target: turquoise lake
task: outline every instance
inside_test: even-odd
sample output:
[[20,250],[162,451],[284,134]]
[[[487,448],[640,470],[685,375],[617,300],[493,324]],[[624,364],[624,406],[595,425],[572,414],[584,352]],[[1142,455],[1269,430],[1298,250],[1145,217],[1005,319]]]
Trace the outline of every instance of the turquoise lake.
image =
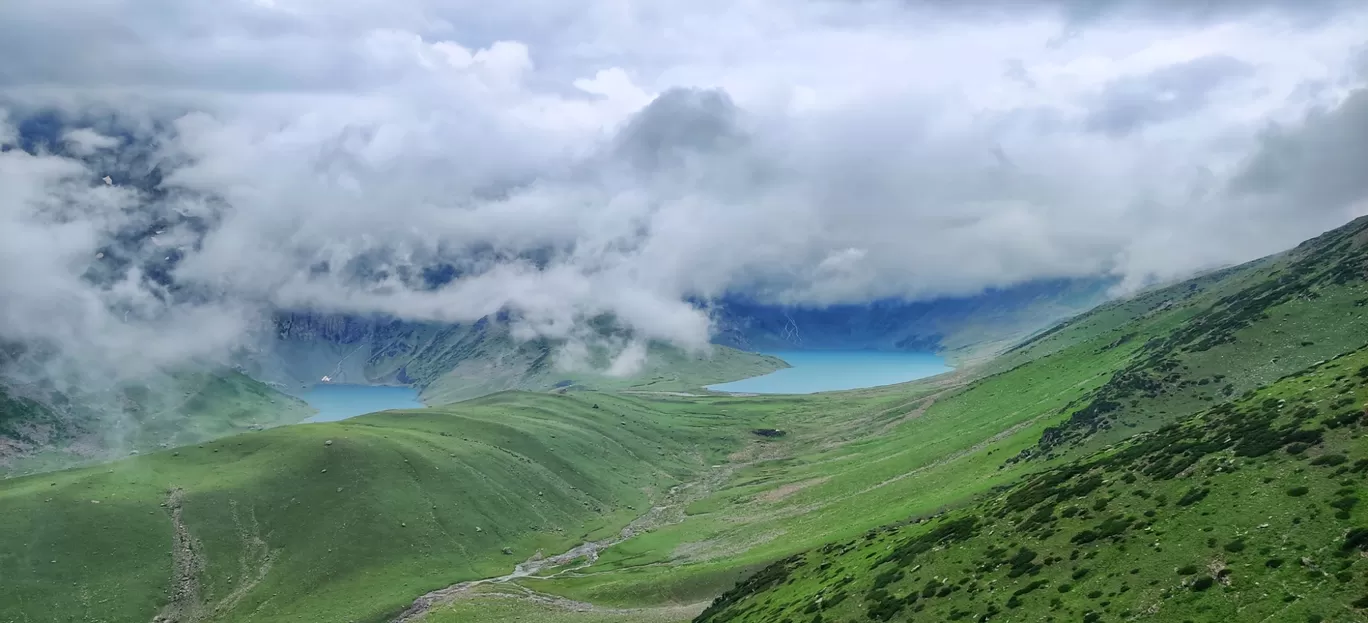
[[418,399],[418,390],[408,387],[374,386],[339,384],[318,384],[299,397],[320,412],[304,422],[324,422],[340,420],[373,412],[396,409],[418,409],[426,407]]
[[931,376],[952,370],[941,357],[933,353],[911,352],[849,351],[776,351],[763,353],[781,358],[792,367],[748,379],[708,386],[710,390],[726,392],[768,394],[799,394],[863,388],[894,384]]

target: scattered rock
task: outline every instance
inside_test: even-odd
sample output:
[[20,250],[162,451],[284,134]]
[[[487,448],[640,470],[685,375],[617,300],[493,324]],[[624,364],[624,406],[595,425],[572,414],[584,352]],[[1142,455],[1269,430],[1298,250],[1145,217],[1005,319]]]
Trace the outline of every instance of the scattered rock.
[[331,446],[333,443],[333,441],[331,440],[325,440],[324,445],[327,446]]
[[513,551],[511,547],[505,547],[501,550],[503,554],[508,555],[512,555]]

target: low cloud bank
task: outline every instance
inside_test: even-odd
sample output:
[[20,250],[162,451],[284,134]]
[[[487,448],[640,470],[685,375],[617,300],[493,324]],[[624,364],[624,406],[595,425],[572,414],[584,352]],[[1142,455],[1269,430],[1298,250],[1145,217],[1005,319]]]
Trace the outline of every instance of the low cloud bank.
[[0,12],[0,340],[49,348],[78,370],[123,377],[192,360],[218,361],[257,338],[277,309],[463,323],[504,312],[519,337],[593,340],[595,322],[610,317],[625,334],[611,372],[630,369],[650,339],[704,349],[714,328],[705,302],[732,294],[777,304],[818,306],[890,299],[925,300],[1046,279],[1109,275],[1127,289],[1275,251],[1365,212],[1368,112],[1361,58],[1366,15],[1354,5],[1332,3],[1217,3],[1201,15],[1113,2],[1086,13],[1070,2],[1012,3],[711,3],[629,10],[601,1],[575,12],[536,2],[467,5],[457,2],[316,3],[309,1],[110,3],[78,8],[50,0],[17,0]]

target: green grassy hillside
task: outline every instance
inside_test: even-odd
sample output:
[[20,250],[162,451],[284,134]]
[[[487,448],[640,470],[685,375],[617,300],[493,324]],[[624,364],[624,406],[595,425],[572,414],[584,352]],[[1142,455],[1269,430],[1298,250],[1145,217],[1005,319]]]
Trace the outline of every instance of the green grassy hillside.
[[1012,620],[1119,621],[1123,620],[1358,621],[1368,617],[1368,515],[1360,504],[1368,471],[1368,445],[1361,439],[1368,419],[1368,352],[1360,351],[1311,368],[1268,387],[1094,455],[1035,475],[972,506],[889,526],[775,562],[725,594],[697,619],[701,623],[756,621],[953,621]]
[[[932,386],[926,383],[805,398],[754,398],[729,401],[729,408],[769,410],[770,419],[791,432],[783,439],[770,442],[767,456],[739,467],[736,477],[702,502],[685,521],[629,543],[600,561],[597,573],[563,576],[534,586],[584,601],[624,607],[693,600],[724,589],[732,580],[771,561],[833,541],[851,538],[875,526],[962,505],[989,491],[1117,440],[1184,419],[1313,362],[1361,347],[1368,331],[1356,331],[1363,276],[1343,268],[1361,266],[1359,240],[1368,221],[1361,220],[1284,254],[1106,305],[1037,338],[988,364]],[[1229,302],[1256,297],[1273,283],[1286,282],[1290,275],[1306,275],[1283,315],[1250,318],[1229,341],[1204,349],[1166,348],[1178,361],[1155,390],[1131,395],[1100,427],[1079,427],[1101,395],[1156,360],[1152,353],[1203,322],[1230,327],[1240,311]],[[1315,276],[1328,273],[1351,276],[1329,280]],[[1318,257],[1314,271],[1299,261]],[[1060,431],[1075,431],[1061,443]]]
[[[1149,431],[1159,430],[1210,409],[1221,409],[1245,394],[1292,372],[1361,348],[1368,339],[1362,307],[1368,295],[1364,279],[1367,220],[1361,219],[1282,254],[1102,306],[1022,344],[976,371],[979,376],[959,393],[937,402],[921,419],[952,415],[950,405],[964,405],[961,428],[992,422],[997,433],[973,447],[979,452],[1007,451],[1009,459],[985,459],[996,469],[990,473],[956,466],[909,500],[891,505],[912,518],[958,506],[954,503],[935,510],[922,503],[937,491],[959,491],[960,505],[987,493],[988,487],[1013,483],[1073,458]],[[963,608],[941,613],[926,620],[969,617]],[[965,463],[963,454],[948,454],[941,463]]]
[[1095,438],[1105,444],[1131,435],[1134,429],[1149,430],[1199,409],[1263,385],[1312,363],[1368,345],[1368,225],[1368,217],[1313,239],[1286,253],[1160,292],[1161,303],[1143,318],[1112,330],[1120,340],[1143,343],[1129,363],[1103,386],[1082,400],[1068,421],[1042,437],[1042,451]]
[[[976,620],[996,608],[994,619],[1118,620],[1154,610],[1160,620],[1242,619],[1246,609],[1258,620],[1355,620],[1361,570],[1332,555],[1359,514],[1354,492],[1361,444],[1354,418],[1364,356],[1364,221],[1358,221],[1289,252],[1108,304],[1041,334],[990,362],[933,379],[891,387],[806,396],[678,396],[718,362],[700,364],[699,372],[601,384],[615,393],[583,391],[578,380],[563,394],[503,393],[438,409],[258,432],[94,468],[0,482],[0,579],[21,588],[0,597],[0,619],[77,620],[101,611],[107,620],[151,620],[159,611],[186,621],[389,621],[429,590],[413,620],[683,621],[726,593],[704,620],[857,620],[890,612],[889,619]],[[600,542],[592,557],[525,569],[527,574],[477,586],[460,583],[504,576],[539,550],[548,557],[588,540]],[[1288,516],[1279,491],[1303,485],[1328,509]],[[1322,589],[1294,582],[1314,566],[1341,587]],[[1240,576],[1275,556],[1282,564],[1244,585]],[[61,601],[73,580],[89,598]],[[1194,592],[1204,565],[1213,585]],[[1252,524],[1259,508],[1283,509]],[[1277,380],[1319,363],[1306,377]],[[1025,506],[1020,490],[1041,494]],[[1229,557],[1179,561],[1201,553]],[[1304,543],[1306,553],[1277,554]],[[807,610],[820,592],[826,606]]]
[[69,393],[37,392],[48,399],[46,403],[10,395],[0,388],[0,474],[21,474],[116,458],[130,454],[199,442],[238,433],[299,422],[315,412],[306,404],[239,373],[229,371],[218,373],[189,373],[169,375],[138,384],[127,384],[94,395],[73,395]]
[[558,395],[505,393],[447,409],[373,415],[339,423],[290,426],[142,456],[109,465],[0,481],[0,583],[0,621],[149,621],[160,612],[179,620],[292,621],[379,621],[401,610],[419,594],[459,581],[502,574],[539,551],[553,555],[585,541],[614,536],[672,486],[706,471],[737,446],[747,423],[710,407],[597,394]]

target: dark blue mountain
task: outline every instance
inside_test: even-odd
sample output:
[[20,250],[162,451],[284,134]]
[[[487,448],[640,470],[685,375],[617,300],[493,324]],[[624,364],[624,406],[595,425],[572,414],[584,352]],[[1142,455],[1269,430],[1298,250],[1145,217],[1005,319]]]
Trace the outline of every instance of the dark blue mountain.
[[714,316],[719,330],[714,342],[746,350],[822,350],[855,349],[925,351],[940,352],[955,358],[970,358],[1000,350],[1033,333],[1103,302],[1114,283],[1110,278],[1042,280],[999,289],[991,289],[977,295],[923,301],[879,300],[867,304],[814,307],[760,304],[743,296],[729,296],[716,306]]

